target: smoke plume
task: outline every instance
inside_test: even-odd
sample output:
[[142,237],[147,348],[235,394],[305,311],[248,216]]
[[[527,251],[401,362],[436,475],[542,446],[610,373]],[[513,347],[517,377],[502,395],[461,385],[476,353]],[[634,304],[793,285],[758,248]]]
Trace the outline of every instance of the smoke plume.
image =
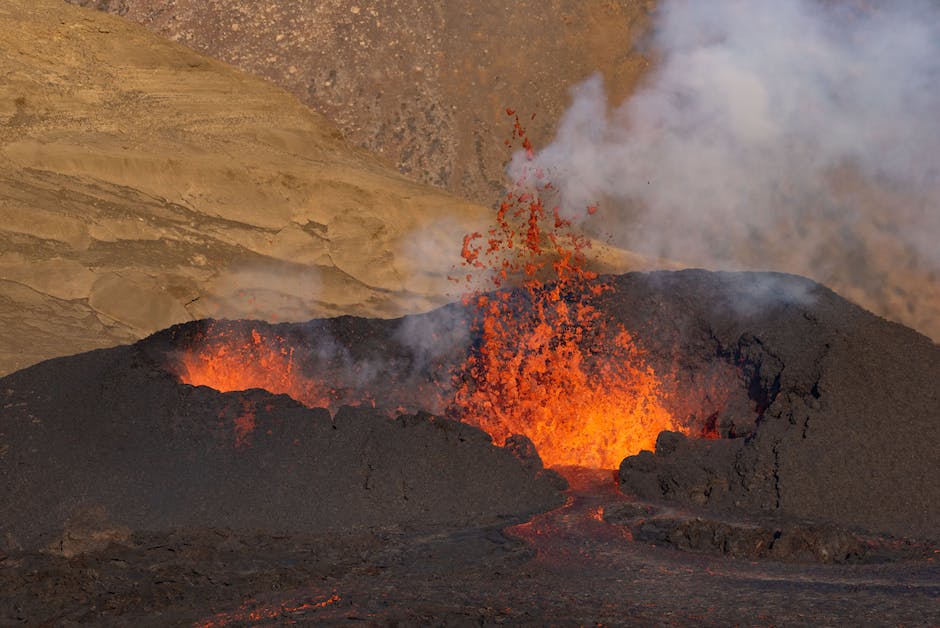
[[[652,41],[656,68],[642,87],[618,107],[608,105],[601,77],[594,76],[573,90],[573,103],[558,127],[556,139],[530,162],[518,153],[510,165],[510,176],[518,180],[534,169],[543,170],[558,192],[562,207],[574,210],[601,202],[600,222],[604,235],[620,246],[709,268],[779,270],[809,275],[872,307],[891,310],[885,283],[916,294],[904,281],[935,282],[940,263],[940,56],[940,3],[923,0],[875,3],[808,0],[662,0]],[[884,312],[903,319],[915,310],[908,303],[907,311]]]

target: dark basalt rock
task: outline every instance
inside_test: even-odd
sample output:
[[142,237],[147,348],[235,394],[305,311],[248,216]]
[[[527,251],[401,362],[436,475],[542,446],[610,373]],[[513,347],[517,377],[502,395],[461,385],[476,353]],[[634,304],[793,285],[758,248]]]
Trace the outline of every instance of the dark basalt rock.
[[[524,467],[511,452],[493,446],[488,435],[473,426],[425,414],[392,418],[371,408],[341,408],[332,418],[328,410],[306,408],[286,396],[259,390],[223,394],[208,388],[185,386],[144,357],[139,345],[98,351],[43,363],[0,380],[0,430],[2,437],[0,500],[0,537],[8,547],[50,547],[65,554],[80,552],[88,542],[117,540],[128,530],[165,530],[200,526],[269,534],[311,534],[401,525],[442,528],[505,521],[559,505],[563,499],[551,481]],[[97,530],[88,530],[87,521],[97,521]]]
[[[313,531],[368,525],[458,525],[543,510],[559,503],[564,482],[533,455],[523,438],[512,439],[509,449],[493,447],[488,436],[468,425],[413,411],[422,407],[445,415],[452,370],[473,347],[470,310],[454,305],[423,315],[388,321],[346,317],[296,324],[221,322],[229,333],[254,328],[280,337],[294,347],[294,367],[329,384],[352,403],[362,387],[381,408],[410,407],[406,417],[359,407],[330,411],[305,408],[289,398],[257,390],[227,394],[180,384],[171,373],[174,352],[200,336],[208,322],[179,325],[133,345],[50,361],[0,379],[0,471],[7,480],[0,485],[0,539],[35,546],[60,539],[66,521],[81,520],[81,512],[101,508],[109,529],[156,529],[195,525],[276,531],[298,529]],[[778,516],[905,537],[936,540],[940,526],[940,348],[919,333],[871,315],[810,280],[772,273],[714,273],[692,270],[607,277],[610,289],[595,300],[600,313],[632,332],[662,382],[669,411],[695,428],[691,438],[663,432],[655,450],[626,458],[618,472],[622,490],[653,500],[667,499],[708,511]],[[596,355],[604,339],[592,337],[588,355]],[[719,439],[697,439],[695,429]],[[526,307],[525,293],[512,301]]]
[[625,458],[619,472],[621,489],[648,498],[664,498],[713,510],[792,516],[876,532],[937,540],[940,533],[940,347],[914,331],[882,319],[850,303],[820,285],[797,277],[754,273],[686,272],[617,277],[610,309],[653,348],[674,341],[685,360],[707,359],[710,354],[735,365],[757,415],[743,438],[716,441],[687,439],[671,434],[661,434],[655,451]]
[[[883,548],[868,542],[839,526],[803,524],[790,522],[776,525],[723,521],[712,518],[664,514],[649,505],[628,503],[604,512],[604,519],[609,522],[629,526],[633,540],[689,551],[720,554],[735,558],[750,560],[772,560],[788,562],[851,563],[866,562],[879,562],[888,558]],[[926,552],[923,547],[905,549],[906,553],[896,550],[889,555],[892,559],[922,555]]]
[[721,555],[738,559],[795,563],[858,564],[880,564],[894,561],[931,559],[935,552],[929,542],[861,534],[837,525],[806,522],[784,517],[723,517],[684,512],[664,502],[653,504],[647,502],[627,501],[604,507],[603,519],[609,523],[627,527],[634,541],[688,551]]

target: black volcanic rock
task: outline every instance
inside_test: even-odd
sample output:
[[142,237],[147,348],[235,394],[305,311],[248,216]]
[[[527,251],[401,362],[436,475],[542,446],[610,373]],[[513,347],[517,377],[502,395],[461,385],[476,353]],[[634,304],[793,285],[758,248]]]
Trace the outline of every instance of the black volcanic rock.
[[333,418],[326,409],[307,409],[289,398],[258,390],[223,394],[208,388],[184,386],[145,357],[139,346],[129,346],[48,361],[0,379],[0,466],[5,481],[0,486],[0,536],[8,546],[33,548],[63,545],[63,529],[76,521],[98,518],[105,537],[122,528],[157,530],[202,526],[248,532],[313,534],[357,528],[379,528],[397,525],[450,527],[492,522],[556,506],[562,498],[551,482],[524,468],[510,451],[492,446],[488,435],[468,425],[427,415],[399,417],[396,421],[373,409],[342,407]]
[[[493,447],[483,433],[469,426],[414,411],[423,407],[444,413],[451,371],[474,346],[470,312],[457,305],[394,321],[343,317],[299,324],[192,323],[177,326],[134,345],[45,362],[0,380],[0,470],[9,480],[0,485],[0,535],[34,546],[58,539],[66,522],[87,520],[90,508],[119,535],[122,528],[153,529],[198,525],[264,530],[327,530],[353,526],[408,524],[448,525],[499,521],[499,516],[531,512],[557,505],[562,481],[536,463],[522,438],[511,442],[513,451]],[[708,510],[813,522],[931,540],[940,528],[940,419],[940,348],[918,333],[874,316],[808,279],[778,274],[683,271],[607,277],[611,288],[595,301],[600,312],[638,337],[651,368],[660,376],[669,411],[694,428],[689,436],[661,433],[656,451],[625,458],[620,470],[621,490],[652,499],[666,499]],[[336,405],[356,401],[357,385],[381,408],[409,407],[411,414],[392,420],[379,411],[345,408],[336,413],[306,408],[288,398],[257,390],[227,394],[180,384],[172,374],[175,352],[198,340],[210,325],[222,325],[227,333],[275,335],[296,348],[293,367],[341,392]],[[604,338],[591,338],[590,355],[601,350]],[[698,428],[719,440],[696,439]]]
[[754,431],[745,438],[711,441],[661,435],[654,455],[648,452],[626,458],[620,469],[621,489],[649,498],[664,498],[711,509],[790,516],[879,532],[937,540],[940,533],[940,347],[914,331],[882,319],[850,303],[816,283],[790,276],[753,273],[740,274],[689,271],[618,278],[609,300],[611,310],[660,355],[671,341],[687,361],[713,354],[740,367],[743,386],[758,412]]

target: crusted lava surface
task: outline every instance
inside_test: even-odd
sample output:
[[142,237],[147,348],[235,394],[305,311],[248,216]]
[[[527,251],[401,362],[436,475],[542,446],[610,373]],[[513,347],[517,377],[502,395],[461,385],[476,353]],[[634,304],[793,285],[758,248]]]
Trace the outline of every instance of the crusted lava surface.
[[716,355],[737,365],[758,415],[744,438],[699,442],[661,434],[655,454],[643,453],[626,459],[619,470],[622,490],[647,497],[666,498],[715,510],[790,515],[888,534],[938,540],[940,525],[940,460],[935,453],[940,442],[940,346],[902,325],[886,322],[815,283],[779,275],[684,272],[652,274],[646,281],[622,276],[616,285],[631,297],[613,302],[611,308],[622,311],[641,338],[679,338],[682,355]]
[[[2,622],[200,623],[205,626],[327,621],[525,623],[778,622],[874,617],[895,623],[936,623],[940,582],[934,544],[940,521],[937,417],[940,349],[924,336],[866,312],[811,281],[787,275],[682,271],[607,277],[611,289],[597,298],[599,311],[634,332],[663,383],[671,412],[706,415],[709,439],[663,431],[654,451],[626,457],[618,473],[565,470],[572,487],[542,463],[525,437],[496,448],[483,431],[441,415],[455,415],[446,402],[451,370],[474,348],[469,309],[455,305],[420,316],[384,321],[346,317],[292,325],[203,321],[177,326],[137,343],[42,363],[0,379],[0,507]],[[291,367],[328,381],[327,408],[308,408],[288,396],[257,389],[227,393],[181,383],[175,372],[182,352],[214,325],[233,333],[276,335],[295,347]],[[353,388],[370,387],[357,401]]]
[[524,468],[510,451],[493,446],[488,435],[468,425],[424,414],[399,416],[395,421],[373,408],[340,408],[333,416],[325,409],[309,409],[287,397],[257,390],[234,394],[178,384],[175,378],[142,358],[139,345],[52,360],[4,379],[4,476],[2,527],[9,544],[29,548],[68,545],[72,528],[93,516],[103,530],[159,530],[193,526],[209,526],[277,534],[328,532],[377,524],[449,527],[500,520],[560,504],[555,481]]

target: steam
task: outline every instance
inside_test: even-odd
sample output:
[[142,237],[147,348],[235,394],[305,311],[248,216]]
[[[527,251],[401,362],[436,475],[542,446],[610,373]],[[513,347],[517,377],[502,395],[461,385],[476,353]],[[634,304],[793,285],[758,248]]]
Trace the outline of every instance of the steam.
[[438,370],[444,370],[457,359],[470,340],[468,313],[459,308],[453,307],[445,307],[420,315],[416,315],[403,318],[392,337],[409,351],[412,361],[411,367],[417,376]]
[[595,75],[573,91],[573,103],[560,123],[555,140],[530,162],[517,153],[508,171],[515,180],[536,169],[545,171],[569,212],[600,201],[604,234],[619,246],[692,264],[724,269],[778,270],[806,274],[820,281],[856,288],[860,295],[880,290],[887,274],[940,270],[940,43],[940,3],[923,0],[875,3],[798,0],[661,0],[653,46],[660,55],[650,80],[625,102],[610,110],[601,77]]
[[322,268],[311,265],[294,265],[283,263],[255,264],[225,270],[212,281],[205,297],[205,314],[217,318],[248,319],[268,319],[274,322],[309,320],[312,316],[329,312],[318,299],[322,298],[324,280]]

